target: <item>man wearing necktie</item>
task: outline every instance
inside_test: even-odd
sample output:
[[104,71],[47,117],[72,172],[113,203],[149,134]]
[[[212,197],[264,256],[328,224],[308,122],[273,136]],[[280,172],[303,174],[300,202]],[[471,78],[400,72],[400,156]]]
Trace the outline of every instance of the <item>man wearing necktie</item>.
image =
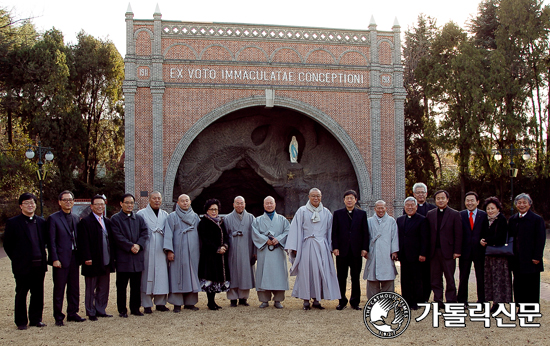
[[108,218],[104,217],[106,202],[104,196],[100,195],[95,195],[91,201],[91,213],[80,221],[78,225],[77,242],[82,265],[81,275],[85,277],[85,304],[86,314],[91,321],[95,321],[100,317],[112,317],[112,315],[107,314],[105,309],[108,303],[110,280],[110,273],[114,271],[114,257],[111,250],[112,243],[111,222]]
[[71,212],[74,205],[74,196],[72,192],[66,190],[60,193],[58,200],[61,210],[51,215],[47,220],[49,234],[48,249],[49,263],[53,268],[53,313],[56,326],[64,326],[63,321],[65,317],[62,311],[63,305],[63,297],[67,288],[67,321],[82,322],[86,320],[78,315],[79,303],[79,264],[77,241],[77,225],[80,219]]
[[487,213],[478,209],[479,199],[477,193],[471,191],[465,194],[465,205],[467,209],[460,212],[462,223],[462,233],[463,237],[462,246],[462,254],[459,260],[460,279],[457,299],[459,303],[468,303],[468,285],[471,267],[473,262],[475,270],[477,290],[477,302],[481,303],[485,302],[484,273],[485,249],[480,243],[481,238],[485,238],[489,227]]

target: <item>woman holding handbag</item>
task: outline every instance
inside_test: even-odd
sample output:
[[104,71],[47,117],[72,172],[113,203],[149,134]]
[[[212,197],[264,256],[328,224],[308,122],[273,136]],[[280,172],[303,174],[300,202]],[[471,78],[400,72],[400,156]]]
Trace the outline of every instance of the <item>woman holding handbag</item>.
[[[491,251],[487,251],[485,260],[484,271],[485,296],[487,301],[493,301],[493,305],[490,312],[493,313],[498,309],[498,303],[508,303],[512,301],[512,287],[511,274],[507,255],[501,254],[491,254]],[[505,247],[513,247],[508,242],[508,224],[506,218],[501,212],[502,206],[497,197],[490,197],[485,200],[484,208],[487,213],[490,226],[486,234],[482,236],[480,242],[482,246],[491,247],[499,250]],[[499,252],[505,253],[504,250]],[[495,253],[500,251],[492,251]]]

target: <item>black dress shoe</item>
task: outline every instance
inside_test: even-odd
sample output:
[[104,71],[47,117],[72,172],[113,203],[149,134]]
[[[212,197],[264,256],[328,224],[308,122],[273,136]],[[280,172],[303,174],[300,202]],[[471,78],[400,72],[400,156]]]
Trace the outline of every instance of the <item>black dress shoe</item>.
[[337,305],[336,309],[338,310],[342,310],[346,308],[346,305],[338,304],[340,305]]
[[137,311],[131,312],[132,315],[137,316],[144,316],[143,312],[142,314],[139,310]]
[[199,310],[199,308],[193,305],[186,305],[185,304],[184,309],[186,309],[190,310],[195,311]]
[[98,317],[96,316],[90,316],[87,318],[91,321],[97,321],[98,319]]
[[163,312],[170,311],[170,309],[164,305],[156,305],[156,310],[159,311]]
[[113,317],[113,315],[107,314],[98,314],[95,316],[103,318],[108,318]]
[[303,310],[311,310],[311,307],[309,302],[304,302],[303,305]]
[[218,306],[214,304],[215,305],[209,305],[211,304],[207,305],[209,310],[218,310]]
[[237,307],[237,299],[233,299],[235,300],[231,300],[230,303],[230,307]]
[[124,313],[120,313],[119,316],[120,317],[124,318],[128,318],[128,315],[125,311]]
[[174,305],[173,313],[174,311],[174,313],[178,313],[181,312],[181,306],[178,305]]
[[[151,307],[145,307],[144,309],[144,313],[147,314],[152,314],[152,312],[153,312]],[[134,314],[133,312],[132,314]]]
[[27,325],[19,325],[21,326],[17,326],[18,330],[27,330]]
[[47,326],[45,323],[41,322],[36,322],[38,323],[29,324],[29,326],[39,327],[39,328]]
[[362,309],[358,306],[352,306],[350,307],[354,310],[360,310]]
[[56,326],[64,326],[64,324],[63,320],[56,320],[55,323]]
[[322,306],[321,305],[318,301],[317,303],[313,303],[312,306],[312,307],[320,310],[322,310],[326,309]]
[[247,304],[247,299],[239,299],[239,303],[237,304],[245,306],[249,306],[248,302]]
[[81,317],[78,315],[74,315],[72,316],[68,316],[67,319],[68,322],[82,322],[86,320],[86,319]]

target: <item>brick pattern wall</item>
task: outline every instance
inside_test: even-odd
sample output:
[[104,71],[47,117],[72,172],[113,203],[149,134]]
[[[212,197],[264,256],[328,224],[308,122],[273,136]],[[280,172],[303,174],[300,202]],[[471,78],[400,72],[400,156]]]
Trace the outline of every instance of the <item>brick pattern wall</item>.
[[[378,54],[378,62],[385,68],[392,65],[393,36],[378,34],[378,50],[372,51],[370,45],[353,45],[308,43],[229,39],[185,39],[162,36],[160,50],[166,60],[162,65],[162,78],[165,85],[162,112],[163,174],[165,175],[175,149],[185,133],[191,129],[202,117],[232,101],[253,97],[265,97],[265,88],[275,88],[275,98],[284,97],[299,101],[316,108],[334,119],[351,138],[359,151],[371,177],[372,144],[371,107],[369,92],[371,85],[369,65],[372,54]],[[140,208],[146,206],[147,198],[139,197],[139,192],[153,190],[153,113],[151,89],[149,85],[140,83],[150,83],[150,77],[141,76],[137,71],[138,86],[135,98],[135,190],[136,200]],[[395,152],[395,102],[391,91],[392,83],[376,83],[385,88],[380,102],[381,174],[381,196],[371,196],[375,200],[381,198],[388,202],[388,212],[392,214],[392,203],[395,197],[396,185]],[[204,70],[199,79],[189,76],[189,69],[215,69],[218,77],[222,70],[261,71],[283,71],[296,73],[294,80],[272,81],[266,84],[266,80],[225,80],[204,78]],[[151,56],[153,48],[152,34],[154,25],[134,25],[135,55],[142,59]],[[297,76],[300,72],[319,73],[329,73],[333,83],[299,81]],[[361,75],[362,83],[344,80],[339,74]],[[142,62],[138,67],[146,67],[147,63]],[[247,66],[247,62],[261,63]],[[174,74],[173,68],[182,70]],[[265,63],[275,63],[274,67]]]

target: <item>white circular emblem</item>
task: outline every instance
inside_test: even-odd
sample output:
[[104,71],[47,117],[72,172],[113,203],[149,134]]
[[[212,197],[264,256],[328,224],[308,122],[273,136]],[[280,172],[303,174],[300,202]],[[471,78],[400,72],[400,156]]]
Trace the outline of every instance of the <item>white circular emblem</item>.
[[363,317],[365,325],[370,332],[375,336],[385,339],[389,339],[394,338],[402,334],[408,327],[411,319],[409,306],[402,296],[393,292],[382,292],[373,296],[364,307],[363,312]]

